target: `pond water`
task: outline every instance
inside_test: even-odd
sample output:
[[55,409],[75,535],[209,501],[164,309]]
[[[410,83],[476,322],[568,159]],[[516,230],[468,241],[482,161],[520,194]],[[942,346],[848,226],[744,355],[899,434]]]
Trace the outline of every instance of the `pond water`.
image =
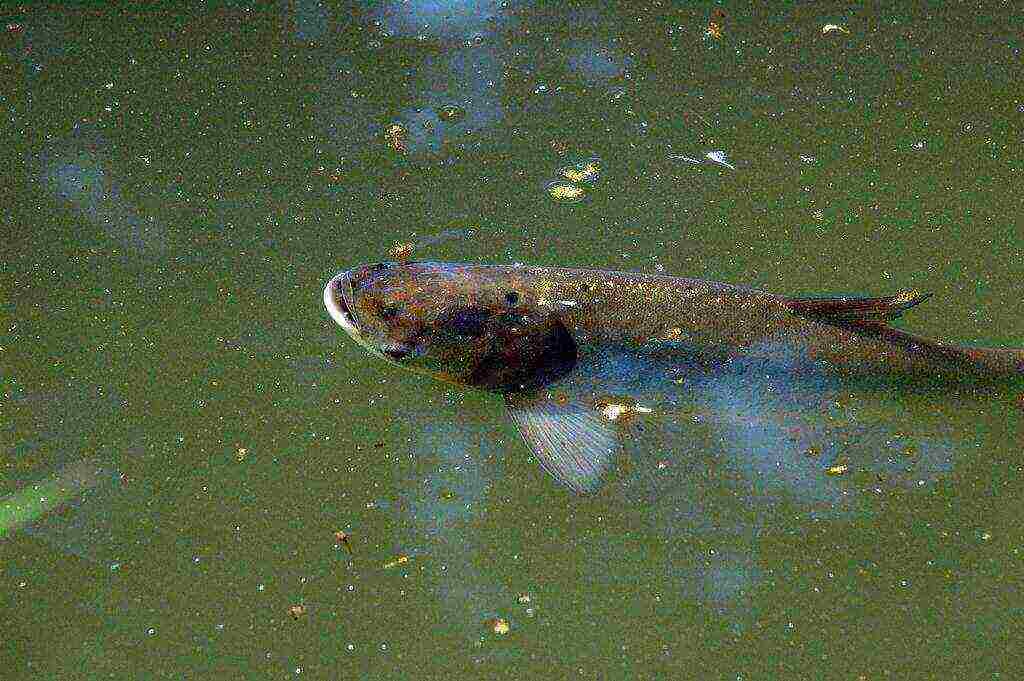
[[[1022,397],[1012,391],[857,397],[828,393],[834,412],[767,410],[757,397],[766,386],[722,383],[688,407],[699,428],[651,428],[631,440],[627,458],[598,495],[576,498],[540,470],[493,395],[460,391],[378,361],[352,342],[324,311],[320,291],[331,276],[406,243],[428,259],[633,270],[725,281],[788,294],[890,294],[908,287],[935,294],[897,324],[925,336],[977,345],[1023,346],[1021,23],[1010,3],[988,9],[911,4],[864,10],[819,3],[742,8],[724,4],[400,1],[349,5],[296,0],[267,9],[217,3],[140,13],[27,5],[3,21],[3,256],[0,260],[0,580],[0,657],[6,679],[191,678],[866,679],[1017,678],[1023,607]],[[831,445],[787,468],[780,456],[806,447],[793,430],[823,435]],[[647,389],[643,365],[619,368]],[[853,470],[830,476],[841,458]]]

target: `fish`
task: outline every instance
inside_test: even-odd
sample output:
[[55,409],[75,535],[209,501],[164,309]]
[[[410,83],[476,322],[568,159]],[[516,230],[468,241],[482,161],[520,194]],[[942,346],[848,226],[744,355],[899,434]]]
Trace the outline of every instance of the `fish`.
[[[633,364],[620,364],[633,379],[642,371],[644,357],[672,369],[671,383],[682,389],[716,385],[711,407],[725,404],[722,390],[772,391],[775,379],[783,376],[792,394],[823,384],[883,392],[893,388],[946,392],[953,385],[972,389],[1024,383],[1024,348],[968,347],[915,335],[891,324],[931,295],[909,289],[882,296],[788,296],[731,284],[659,274],[606,270],[413,261],[368,263],[336,274],[323,288],[323,302],[330,317],[360,346],[379,359],[445,383],[501,396],[509,418],[543,468],[574,494],[597,493],[623,447],[623,426],[632,420],[653,417],[651,405],[622,397],[607,379],[617,353],[628,353]],[[772,381],[748,379],[752,373]]]

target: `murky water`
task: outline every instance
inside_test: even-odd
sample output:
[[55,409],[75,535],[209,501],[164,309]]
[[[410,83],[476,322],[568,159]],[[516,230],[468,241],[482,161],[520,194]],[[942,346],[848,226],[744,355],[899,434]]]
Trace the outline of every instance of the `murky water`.
[[0,500],[69,485],[9,523],[0,544],[0,657],[6,678],[836,678],[1014,678],[1022,628],[1022,402],[1014,392],[848,395],[828,385],[784,387],[736,379],[691,386],[651,384],[652,366],[609,366],[652,403],[684,416],[667,424],[649,418],[601,495],[575,499],[539,470],[493,396],[462,393],[383,364],[349,341],[323,311],[320,292],[328,277],[407,241],[431,259],[662,271],[792,293],[889,293],[909,286],[936,294],[899,323],[923,335],[986,345],[1022,345],[1021,22],[1012,7],[834,11],[815,5],[748,10],[699,5],[417,1],[341,7],[300,0],[269,11],[236,8],[141,14],[29,8],[3,25],[3,246],[0,273]]

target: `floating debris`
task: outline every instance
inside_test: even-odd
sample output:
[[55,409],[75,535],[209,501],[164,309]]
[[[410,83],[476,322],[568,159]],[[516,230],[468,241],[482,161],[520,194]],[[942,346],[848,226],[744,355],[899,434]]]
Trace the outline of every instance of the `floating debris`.
[[705,153],[705,158],[715,163],[717,163],[732,170],[736,170],[735,166],[730,163],[724,151],[718,150],[713,150]]
[[353,552],[351,545],[349,541],[350,535],[342,530],[338,530],[334,535],[335,540],[340,544],[344,546],[351,555]]
[[466,113],[465,109],[456,105],[443,105],[438,111],[438,117],[445,122],[455,122],[465,117]]
[[826,24],[822,27],[821,31],[823,35],[833,32],[839,32],[848,34],[851,32],[844,27],[836,24]]
[[659,340],[668,341],[677,341],[688,337],[688,334],[683,331],[680,327],[672,327],[663,332],[658,338]]
[[510,628],[508,621],[502,618],[494,618],[485,621],[485,626],[496,634],[501,635],[509,634]]
[[293,605],[288,608],[289,613],[293,619],[297,620],[306,614],[307,610],[305,606],[301,604],[296,604],[298,605]]
[[[449,229],[434,235],[425,236],[414,242],[397,242],[388,250],[388,255],[400,261],[408,260],[413,252],[446,241],[457,239],[469,239],[476,235],[477,231],[476,226],[466,228],[457,228]],[[378,441],[372,445],[376,448],[384,447],[384,441]]]
[[247,458],[249,450],[243,447],[240,447],[236,449],[235,458],[237,462],[243,462]]
[[531,596],[527,593],[520,593],[517,597],[517,602],[520,604],[528,604],[532,601]]
[[570,183],[561,180],[557,180],[549,183],[546,187],[547,193],[554,199],[561,202],[569,203],[581,201],[586,195],[585,191],[581,188]]
[[549,142],[549,144],[552,149],[557,155],[561,156],[566,154],[568,150],[568,143],[562,140],[554,139]]
[[592,184],[596,182],[600,175],[600,169],[601,159],[598,157],[593,157],[575,164],[564,166],[557,171],[557,174],[573,183],[581,183]]
[[722,39],[724,22],[726,15],[724,11],[717,7],[712,13],[711,18],[703,33],[703,39],[706,40],[712,39],[717,40]]
[[[118,477],[116,472],[100,466],[98,461],[86,459],[67,465],[52,477],[29,484],[0,499],[0,540],[17,529],[34,522],[47,513],[57,511],[69,504],[90,490],[113,483]],[[121,475],[120,480],[124,482],[125,478]]]
[[610,402],[598,402],[597,406],[602,415],[610,421],[615,421],[626,415],[633,414],[648,413],[652,413],[652,409],[643,406],[639,404],[629,405]]
[[407,130],[401,125],[396,123],[387,127],[384,134],[385,142],[392,149],[400,153],[406,153],[405,139],[407,135]]
[[393,246],[388,250],[387,254],[391,257],[399,261],[405,261],[412,253],[414,249],[414,244],[410,242],[395,242]]
[[386,563],[383,566],[384,569],[389,569],[397,566],[403,564],[410,562],[410,557],[404,554],[398,556],[393,560]]
[[675,154],[669,154],[668,157],[669,160],[675,160],[684,161],[695,165],[699,165],[704,162],[702,160],[687,156],[683,155]]
[[849,469],[848,465],[844,463],[840,463],[829,467],[825,471],[827,475],[834,476],[839,476],[843,475],[847,473]]

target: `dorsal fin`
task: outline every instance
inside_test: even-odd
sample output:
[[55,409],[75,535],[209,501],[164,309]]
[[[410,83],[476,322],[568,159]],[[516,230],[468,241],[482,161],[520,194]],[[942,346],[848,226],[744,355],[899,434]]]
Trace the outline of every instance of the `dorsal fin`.
[[930,297],[931,293],[923,293],[913,290],[907,290],[891,296],[879,297],[790,298],[783,301],[795,314],[833,324],[856,324],[884,322],[899,317],[907,310],[917,305]]

